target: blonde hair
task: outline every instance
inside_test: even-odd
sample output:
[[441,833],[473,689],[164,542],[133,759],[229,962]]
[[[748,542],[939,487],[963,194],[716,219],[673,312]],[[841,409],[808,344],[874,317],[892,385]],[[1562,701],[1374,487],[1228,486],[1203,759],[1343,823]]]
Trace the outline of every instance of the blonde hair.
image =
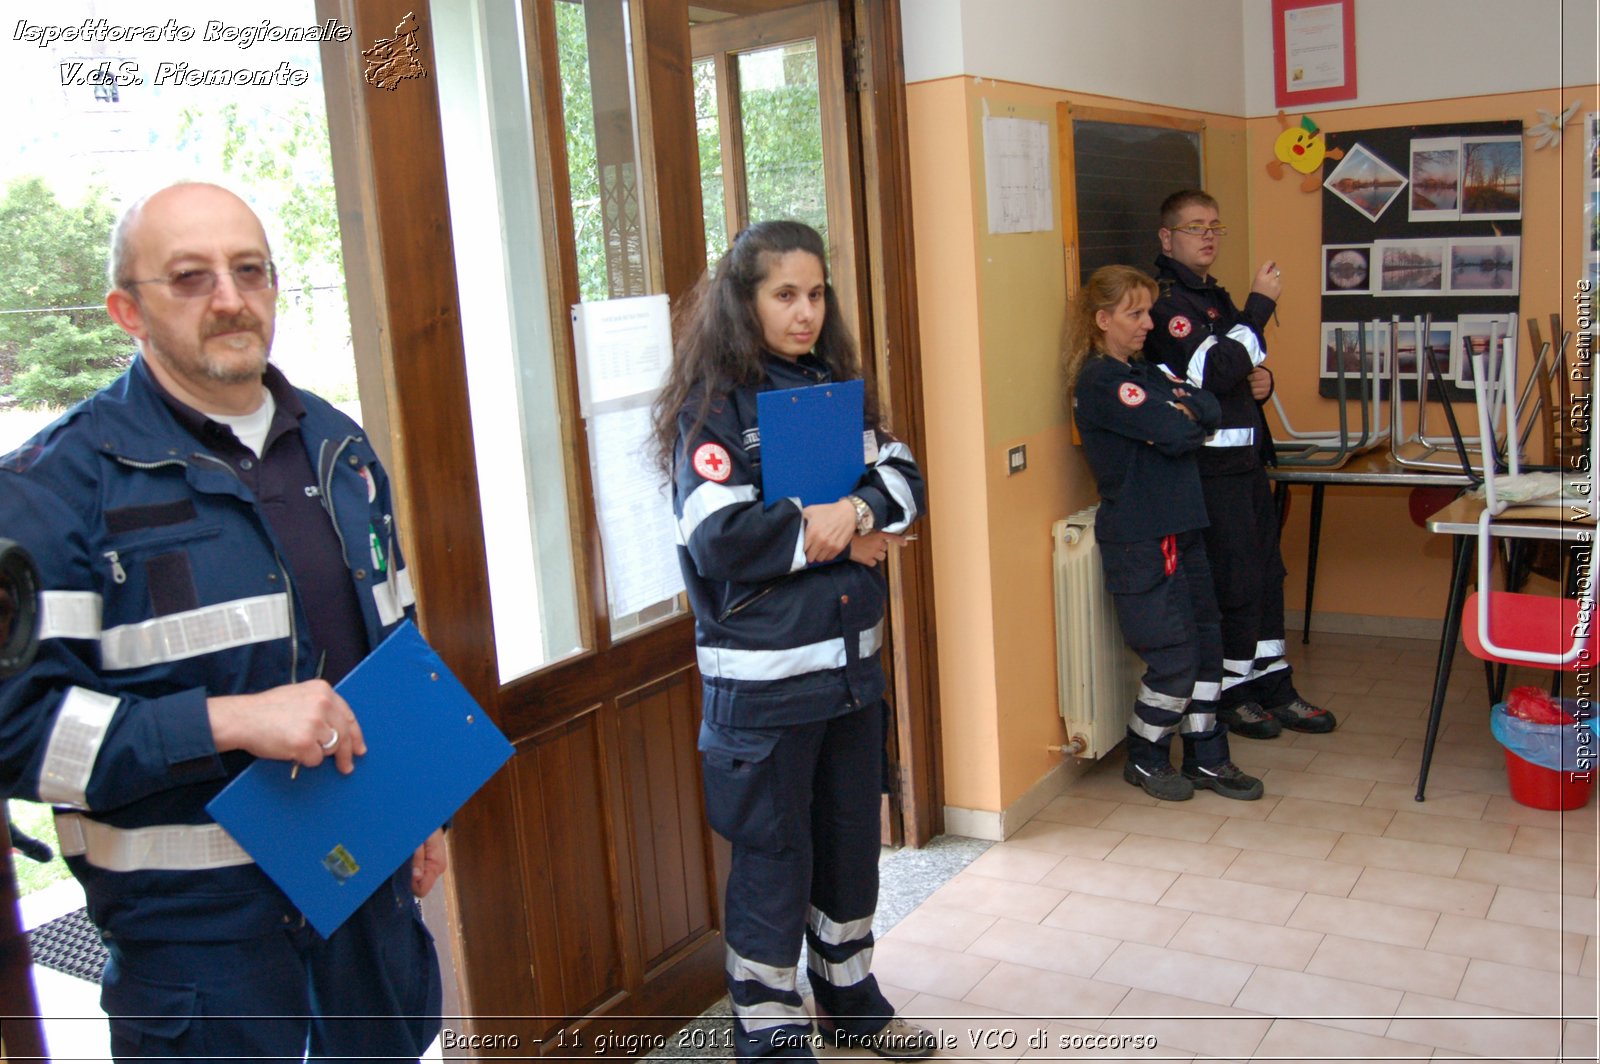
[[1063,366],[1067,384],[1073,384],[1091,350],[1103,348],[1104,333],[1096,321],[1098,311],[1112,312],[1136,291],[1144,291],[1154,301],[1158,294],[1157,284],[1149,275],[1134,267],[1119,265],[1109,265],[1096,270],[1083,285],[1068,311],[1063,338]]

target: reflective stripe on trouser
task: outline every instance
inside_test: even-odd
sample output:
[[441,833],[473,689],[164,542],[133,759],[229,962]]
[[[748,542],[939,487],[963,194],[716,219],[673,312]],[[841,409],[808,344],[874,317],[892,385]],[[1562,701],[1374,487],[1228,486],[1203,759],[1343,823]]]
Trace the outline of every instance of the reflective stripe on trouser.
[[[1129,758],[1139,765],[1166,763],[1172,734],[1178,733],[1184,742],[1186,763],[1213,764],[1227,759],[1225,731],[1215,718],[1215,702],[1222,678],[1221,643],[1216,603],[1202,540],[1197,531],[1177,535],[1177,566],[1171,574],[1161,573],[1145,591],[1112,593],[1123,637],[1147,665],[1129,724]],[[1120,572],[1112,585],[1141,586],[1151,582]],[[1153,550],[1148,565],[1163,565],[1160,550]]]
[[735,1023],[735,1048],[738,1059],[786,1056],[811,1057],[811,1047],[803,1039],[811,1027],[795,985],[802,941],[810,947],[809,980],[818,1005],[849,1033],[870,1034],[880,1029],[894,1013],[869,971],[873,940],[870,927],[877,900],[883,711],[881,703],[831,719],[764,731],[777,737],[763,756],[756,740],[727,757],[707,747],[703,761],[707,813],[713,827],[733,844],[724,908],[729,990]]
[[1221,705],[1231,706],[1253,701],[1268,706],[1285,704],[1295,696],[1291,669],[1284,659],[1283,586],[1285,571],[1280,548],[1278,513],[1265,472],[1258,470],[1245,473],[1201,478],[1211,524],[1203,533],[1220,611],[1224,666]]

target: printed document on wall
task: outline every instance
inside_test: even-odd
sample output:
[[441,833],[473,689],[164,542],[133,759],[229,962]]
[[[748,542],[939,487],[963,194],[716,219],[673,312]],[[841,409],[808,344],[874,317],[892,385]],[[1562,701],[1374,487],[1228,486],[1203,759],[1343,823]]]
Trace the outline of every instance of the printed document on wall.
[[594,413],[588,420],[596,508],[604,555],[607,588],[612,617],[627,616],[676,596],[684,587],[677,557],[675,523],[670,500],[648,454],[651,433],[650,394],[643,395],[636,405]]
[[671,359],[670,315],[667,295],[659,294],[574,304],[571,311],[579,373],[580,410],[586,418],[594,409],[653,392],[660,387]]
[[1049,126],[1041,121],[989,116],[984,118],[984,143],[989,229],[992,234],[1046,231],[1054,228],[1049,151]]

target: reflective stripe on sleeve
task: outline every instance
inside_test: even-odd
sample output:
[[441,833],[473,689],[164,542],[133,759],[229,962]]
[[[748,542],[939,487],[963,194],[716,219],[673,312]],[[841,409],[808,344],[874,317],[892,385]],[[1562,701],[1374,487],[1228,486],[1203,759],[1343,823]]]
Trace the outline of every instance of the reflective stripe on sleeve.
[[1227,337],[1235,341],[1245,348],[1250,358],[1252,366],[1259,366],[1265,361],[1267,354],[1255,332],[1247,324],[1239,323],[1228,330]]
[[882,481],[884,488],[903,513],[902,520],[883,525],[882,532],[899,533],[909,526],[918,515],[913,495],[903,474],[888,463],[888,459],[912,460],[911,451],[903,443],[893,442],[882,447],[874,467]]
[[102,597],[97,593],[86,591],[44,591],[39,594],[38,635],[41,640],[60,638],[99,639],[101,632]]
[[193,871],[252,864],[252,858],[218,824],[162,825],[132,829],[117,828],[74,813],[57,813],[55,822],[63,856],[83,856],[90,865],[115,872],[160,871]]
[[755,485],[741,485],[729,486],[705,480],[684,500],[682,515],[679,520],[679,532],[686,545],[699,524],[716,511],[727,506],[755,500],[757,496]]
[[1253,446],[1255,429],[1251,428],[1231,428],[1218,430],[1206,439],[1205,446],[1216,448]]
[[[797,572],[806,568],[809,563],[805,553],[805,542],[806,522],[802,516],[797,535],[794,553],[791,560],[791,572]],[[799,497],[788,497],[788,501],[792,503],[797,511],[803,511],[804,507]]]
[[86,791],[93,768],[113,716],[120,703],[120,698],[79,687],[71,687],[62,699],[46,748],[38,784],[40,802],[83,808],[87,807]]
[[866,659],[872,657],[880,651],[883,643],[884,623],[881,621],[871,629],[859,633],[859,658]]
[[1196,349],[1190,357],[1186,374],[1187,382],[1195,388],[1204,388],[1204,375],[1209,352],[1217,343],[1216,336],[1208,336]]
[[405,609],[415,603],[415,596],[408,569],[402,568],[391,571],[390,579],[383,583],[373,585],[372,590],[374,601],[381,623],[385,626],[395,623],[403,618]]
[[291,632],[288,596],[281,593],[225,602],[105,630],[101,639],[102,667],[108,670],[134,669],[188,658],[235,647],[287,638]]

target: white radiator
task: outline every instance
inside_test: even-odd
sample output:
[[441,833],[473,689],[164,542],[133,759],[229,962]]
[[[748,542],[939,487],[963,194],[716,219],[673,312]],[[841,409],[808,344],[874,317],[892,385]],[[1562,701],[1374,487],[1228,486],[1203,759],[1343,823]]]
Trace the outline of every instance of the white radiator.
[[1099,759],[1123,739],[1145,666],[1123,640],[1111,596],[1104,586],[1099,550],[1094,531],[1095,506],[1054,523],[1053,529],[1059,707],[1066,726],[1068,743],[1077,757]]

